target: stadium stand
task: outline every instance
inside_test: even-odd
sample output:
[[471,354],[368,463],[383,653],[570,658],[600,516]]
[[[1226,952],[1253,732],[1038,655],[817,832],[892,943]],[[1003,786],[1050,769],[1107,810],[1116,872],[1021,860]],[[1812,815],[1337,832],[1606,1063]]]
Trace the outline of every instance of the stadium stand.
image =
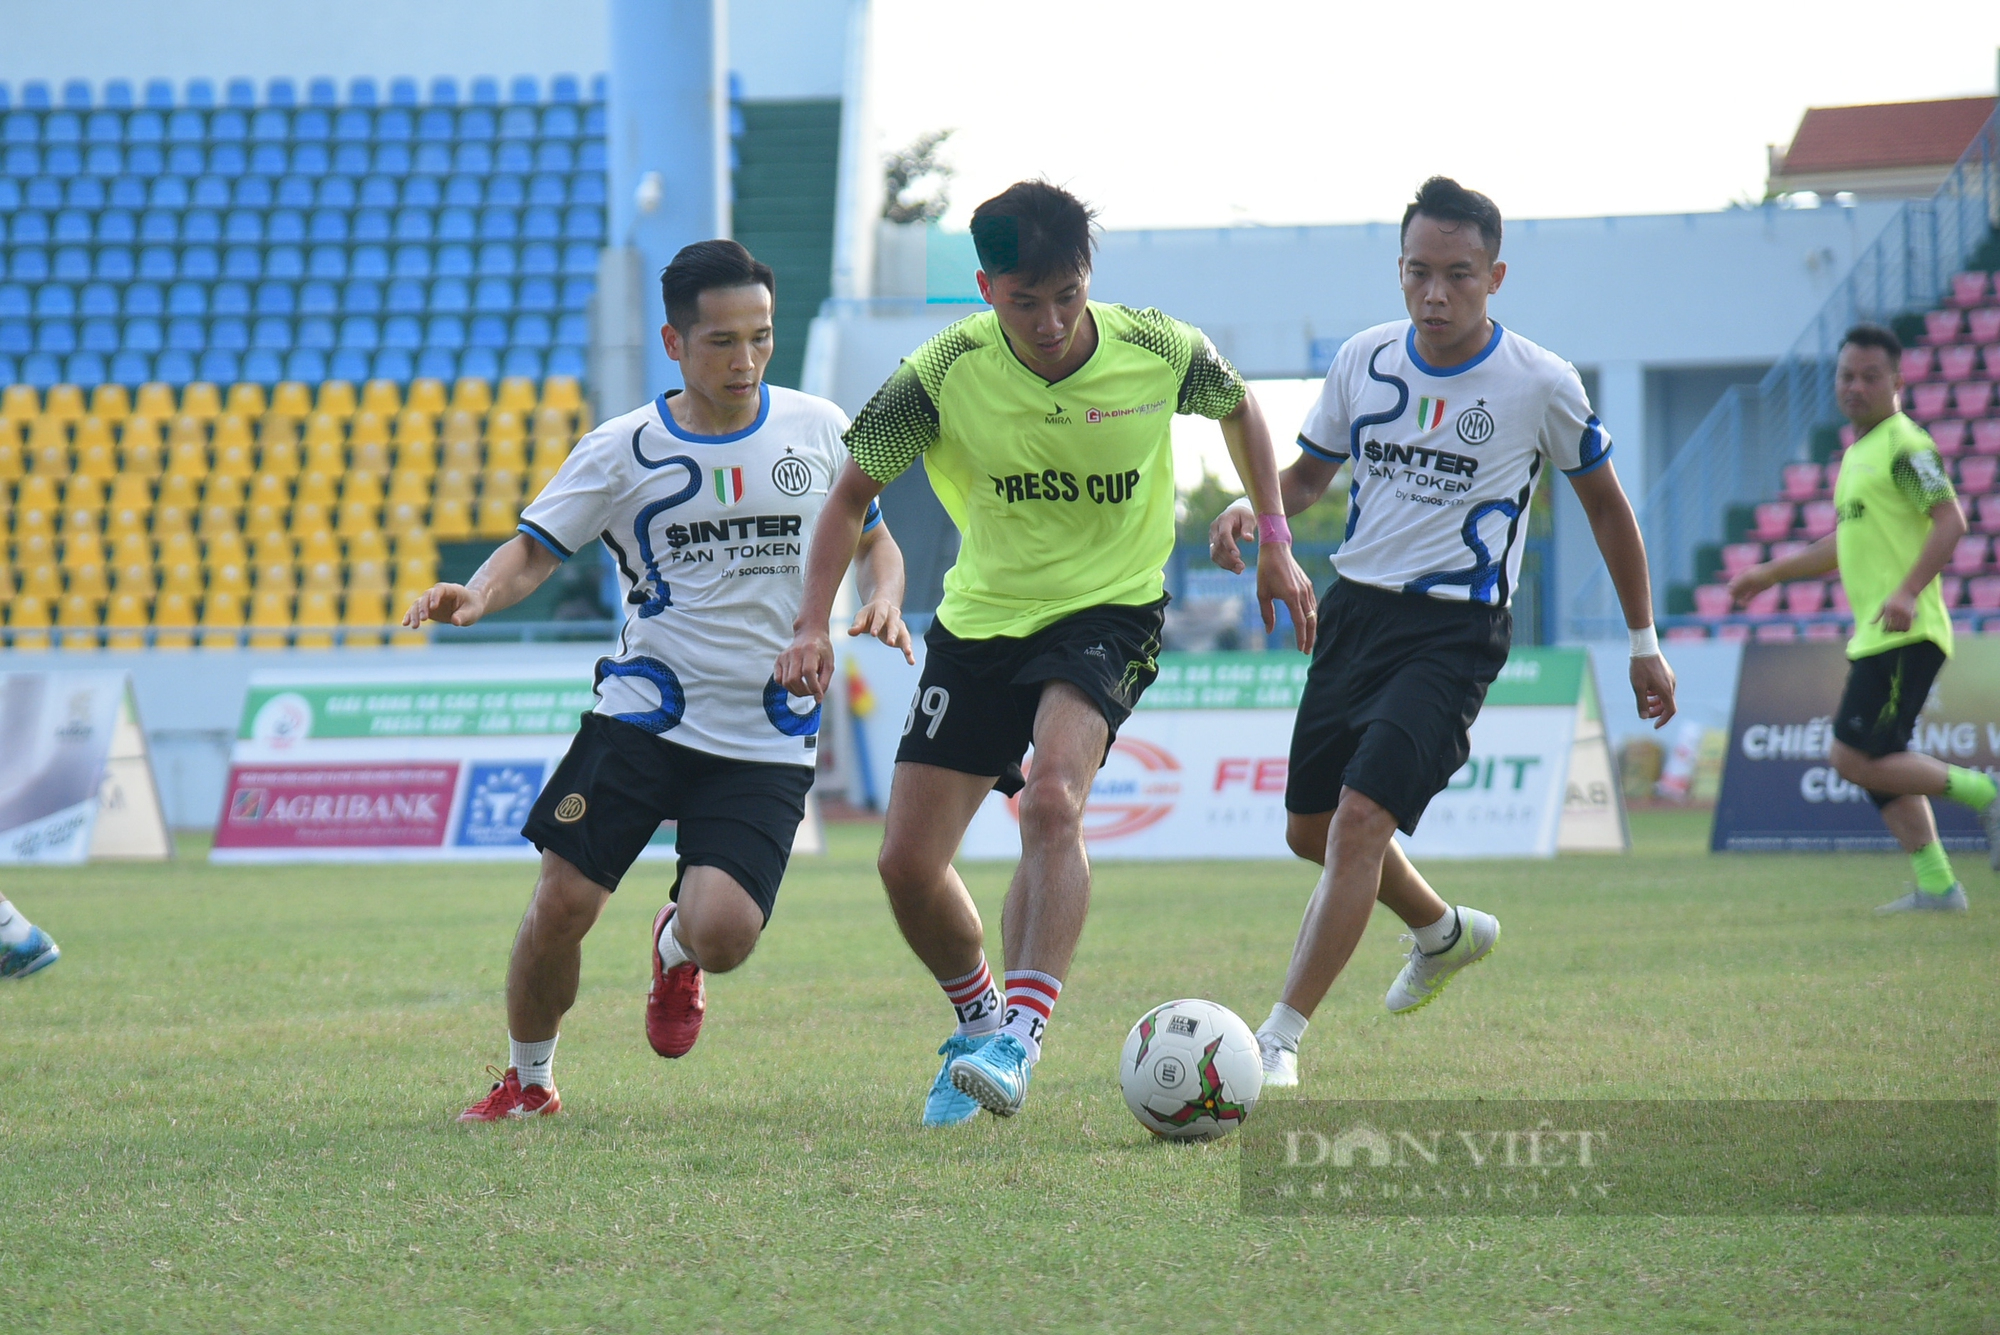
[[[1943,305],[1899,322],[1908,341],[1901,368],[1908,385],[1904,409],[1931,433],[1952,474],[1970,525],[1940,583],[1957,631],[2000,635],[2000,398],[2000,269],[1979,268],[1955,275]],[[1698,585],[1675,593],[1689,613],[1670,618],[1668,639],[1718,638],[1775,642],[1803,639],[1846,639],[1853,624],[1838,580],[1800,582],[1768,591],[1741,611],[1731,608],[1726,581],[1739,570],[1831,532],[1835,519],[1831,498],[1842,455],[1854,438],[1852,426],[1827,427],[1815,434],[1821,459],[1785,466],[1780,496],[1735,513],[1728,527],[1732,539],[1698,554]],[[2000,238],[1983,248],[1979,258],[2000,266]]]
[[564,458],[580,427],[589,301],[605,229],[604,87],[559,77],[545,91],[532,79],[433,82],[353,80],[343,99],[332,80],[209,83],[86,84],[0,86],[0,514],[0,597],[12,646],[382,644],[394,606],[437,577],[438,544],[510,535],[520,511]]

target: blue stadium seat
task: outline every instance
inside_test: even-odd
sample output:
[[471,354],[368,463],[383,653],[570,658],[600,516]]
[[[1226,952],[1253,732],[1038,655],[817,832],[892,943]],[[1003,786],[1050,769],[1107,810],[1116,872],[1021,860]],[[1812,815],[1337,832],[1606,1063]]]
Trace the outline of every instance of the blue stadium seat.
[[546,367],[548,376],[568,376],[580,379],[585,376],[587,368],[587,357],[583,346],[558,346],[550,352]]
[[298,322],[296,340],[299,347],[318,350],[330,350],[337,344],[336,327],[330,318],[323,316],[310,316]]
[[408,145],[399,143],[385,143],[377,146],[372,157],[371,170],[399,175],[408,174],[412,169],[412,158]]
[[338,98],[336,84],[331,78],[313,78],[308,84],[307,93],[307,102],[312,108],[331,108],[337,105]]
[[387,251],[381,246],[366,245],[357,247],[352,251],[350,259],[350,271],[354,276],[375,279],[387,279],[390,275],[390,265]]
[[351,107],[372,108],[377,104],[377,85],[372,78],[358,77],[350,80],[347,102]]
[[481,77],[471,80],[469,101],[476,106],[485,107],[497,106],[499,99],[499,88],[497,80],[489,77]]
[[197,78],[188,81],[184,89],[183,100],[188,107],[206,109],[213,108],[215,104],[215,94],[212,82],[206,79]]
[[478,272],[483,276],[510,276],[516,271],[516,258],[513,246],[500,242],[490,242],[480,245],[479,252]]
[[270,79],[267,83],[265,100],[268,107],[289,109],[297,106],[297,96],[296,87],[292,79],[279,77]]
[[463,278],[472,275],[474,267],[471,248],[461,244],[448,244],[438,247],[435,259],[435,273],[441,277]]
[[295,143],[322,142],[332,137],[332,118],[325,109],[309,108],[298,111],[291,119],[291,138]]
[[146,353],[158,352],[164,345],[164,337],[160,323],[156,319],[146,317],[128,320],[124,328],[122,344],[125,349]]
[[411,379],[414,371],[413,359],[409,351],[400,349],[385,349],[376,353],[371,364],[371,378],[404,381]]
[[477,228],[472,212],[466,208],[445,208],[439,215],[437,223],[437,236],[441,241],[468,241],[476,238]]
[[[496,122],[493,113],[484,107],[474,106],[459,113],[456,138],[461,141],[477,141],[490,140],[496,137]],[[24,119],[23,123],[30,126],[29,139],[34,139],[33,120]]]
[[279,180],[275,193],[275,203],[280,207],[303,210],[311,207],[314,202],[314,184],[311,179],[296,175],[286,175]]
[[430,87],[430,101],[432,105],[440,107],[451,107],[457,104],[459,97],[459,88],[456,80],[447,76],[439,76],[432,79]]
[[531,106],[518,105],[507,108],[500,113],[498,128],[499,137],[506,139],[530,139],[535,137],[537,132],[537,119],[535,111]]
[[442,188],[438,176],[426,174],[410,175],[403,183],[401,202],[403,206],[436,210],[442,203]]
[[373,175],[363,179],[358,187],[357,201],[362,207],[374,209],[393,209],[398,202],[398,189],[395,180],[383,175]]
[[301,285],[299,292],[299,311],[305,314],[330,314],[339,311],[339,293],[330,281],[310,281]]
[[174,251],[166,246],[157,245],[146,247],[140,251],[136,275],[143,280],[164,281],[175,278],[178,267]]
[[372,350],[380,345],[380,330],[376,320],[367,316],[348,316],[340,322],[340,347],[344,349],[361,349]]
[[256,321],[252,332],[253,345],[257,348],[283,350],[288,349],[292,343],[292,333],[289,320],[276,316],[260,316]]
[[597,245],[581,242],[572,242],[565,246],[563,254],[563,273],[571,275],[594,275],[597,268]]
[[346,284],[342,297],[342,309],[351,314],[376,314],[382,309],[382,295],[379,283],[362,279],[356,279]]
[[459,207],[478,208],[484,201],[484,183],[481,177],[467,175],[453,175],[447,181],[444,194],[444,202],[448,205]]
[[290,353],[285,362],[285,379],[318,384],[327,378],[327,366],[324,354],[318,349],[297,348]]
[[266,281],[259,285],[256,295],[256,309],[260,314],[273,315],[291,315],[295,309],[295,294],[290,282]]
[[256,104],[256,96],[254,84],[248,78],[232,78],[225,84],[224,101],[227,106],[233,108],[253,108]]
[[554,340],[557,345],[577,346],[586,345],[589,341],[588,317],[580,313],[569,313],[561,316],[557,321],[554,334]]
[[264,240],[264,215],[259,211],[248,209],[234,209],[225,218],[224,238],[227,242],[238,244],[258,243]]
[[553,207],[529,208],[524,214],[522,226],[522,236],[536,240],[556,240],[562,235],[561,216]]
[[61,206],[65,194],[61,181],[51,176],[41,176],[29,180],[26,190],[26,206],[31,209],[53,211]]
[[284,143],[290,139],[290,119],[286,112],[275,108],[267,107],[256,112],[250,123],[250,138],[257,143]]
[[432,311],[449,312],[462,312],[469,309],[470,303],[467,286],[463,278],[440,278],[433,284],[430,292],[429,307]]
[[62,106],[72,109],[89,109],[92,105],[92,92],[90,84],[86,80],[73,78],[65,82],[62,91]]
[[12,355],[25,354],[33,349],[33,327],[24,319],[0,319],[0,351]]
[[559,303],[556,285],[552,279],[544,277],[535,277],[522,280],[517,303],[524,310],[550,311],[556,309]]
[[424,342],[422,325],[416,317],[408,315],[395,315],[389,317],[382,325],[382,344],[385,348],[411,350],[419,349]]
[[311,143],[301,143],[294,146],[288,166],[289,171],[317,176],[326,173],[330,168],[330,159],[326,148],[323,144]]
[[522,247],[521,272],[527,275],[549,276],[560,272],[559,253],[553,244],[546,242],[529,242]]
[[507,377],[522,377],[539,381],[543,375],[543,362],[541,354],[532,348],[514,347],[507,350],[502,361],[502,376]]
[[349,143],[336,145],[332,149],[331,170],[338,173],[357,176],[365,174],[371,169],[369,152],[365,144]]
[[356,206],[358,198],[355,180],[349,174],[326,175],[320,182],[317,194],[317,204],[322,208],[349,210]]
[[342,247],[334,245],[319,245],[310,250],[308,261],[308,273],[312,278],[329,279],[340,279],[346,277],[348,271],[346,251]]
[[465,347],[466,335],[464,322],[459,317],[450,315],[435,315],[429,320],[425,336],[425,345],[456,350]]
[[153,379],[152,359],[137,351],[125,350],[113,356],[109,369],[110,380],[128,386],[136,386]]
[[352,217],[352,238],[358,242],[391,240],[393,229],[390,213],[384,208],[363,208],[355,211]]
[[211,383],[232,384],[241,378],[240,363],[235,352],[216,348],[211,348],[200,355],[198,366],[200,378]]
[[8,238],[14,245],[47,243],[49,236],[48,215],[36,209],[18,211],[9,221]]
[[494,157],[496,170],[524,174],[535,168],[535,155],[527,142],[522,140],[501,140],[497,146]]
[[427,307],[426,294],[422,282],[411,279],[400,278],[391,282],[386,290],[384,301],[385,307],[388,311],[400,313],[420,313]]
[[274,243],[300,243],[307,239],[307,228],[305,216],[297,209],[276,209],[269,214],[267,225],[267,239]]
[[205,246],[189,246],[180,253],[178,268],[182,276],[199,280],[212,280],[221,277],[220,257],[213,248]]
[[73,144],[82,142],[82,123],[80,117],[68,112],[55,112],[44,118],[42,129],[42,142],[50,144]]
[[[120,307],[118,289],[107,282],[93,282],[84,287],[79,296],[78,309],[85,316],[116,316]],[[0,314],[5,314],[4,300],[0,298]]]
[[539,82],[533,75],[517,75],[511,81],[509,87],[510,102],[519,105],[532,105],[540,101]]
[[378,141],[410,141],[414,135],[413,118],[407,110],[400,108],[392,108],[378,113],[374,129],[374,138]]
[[551,105],[543,111],[539,129],[541,138],[553,138],[572,139],[578,137],[581,131],[580,118],[575,105]]
[[183,316],[170,320],[167,326],[166,339],[168,350],[198,352],[206,343],[206,332],[203,321],[195,317]]
[[456,172],[484,175],[493,171],[492,151],[485,143],[462,140],[454,149],[452,169]]
[[19,183],[10,177],[0,176],[0,216],[22,207],[22,197]]
[[168,142],[180,144],[199,144],[206,138],[206,118],[197,110],[182,108],[168,115],[166,137]]
[[31,301],[28,289],[23,285],[16,283],[0,284],[0,318],[18,318],[27,316],[31,311]]
[[168,313],[174,315],[202,315],[208,312],[208,293],[205,286],[194,282],[182,281],[174,284],[168,291]]
[[514,307],[514,295],[511,283],[504,279],[496,278],[481,279],[475,289],[473,304],[479,311],[508,311]]
[[16,248],[12,253],[9,270],[12,277],[31,283],[46,281],[50,275],[46,252],[36,248]]
[[562,140],[543,140],[536,149],[534,160],[536,170],[546,172],[569,172],[575,168],[575,155],[569,143]]
[[92,276],[89,250],[81,246],[67,246],[56,251],[51,271],[53,278],[67,282],[83,282]]
[[126,118],[124,129],[124,139],[127,144],[159,144],[165,140],[166,130],[166,119],[155,111],[139,111]]
[[120,337],[116,323],[108,318],[85,319],[80,328],[80,348],[87,352],[109,353],[117,351],[120,346]]
[[344,210],[335,208],[318,208],[311,214],[309,225],[309,237],[316,242],[331,243],[344,242],[349,237],[348,216]]
[[486,193],[486,201],[489,206],[520,207],[525,203],[525,192],[522,177],[512,174],[501,174],[488,179]]
[[103,103],[105,107],[120,110],[128,110],[134,106],[133,88],[129,80],[121,79],[112,79],[105,83]]
[[507,345],[507,325],[504,317],[481,315],[474,318],[470,324],[468,343],[471,348],[500,349]]
[[137,219],[131,211],[123,209],[107,210],[99,215],[97,225],[97,240],[106,243],[122,244],[131,243],[138,239]]
[[78,352],[67,359],[64,370],[64,383],[83,385],[94,385],[102,383],[106,379],[107,371],[103,357],[99,353],[86,350]]
[[99,111],[91,114],[86,121],[85,132],[85,141],[96,144],[120,144],[123,139],[123,118],[113,111]]
[[[174,145],[169,148],[164,169],[179,175],[190,176],[198,175],[207,170],[205,158],[200,148],[194,145]],[[50,170],[56,170],[51,156]]]
[[125,170],[124,158],[119,149],[110,145],[93,145],[87,151],[86,170],[95,176],[114,176]]
[[253,281],[263,276],[262,252],[260,246],[239,244],[230,247],[224,252],[222,273],[225,278],[247,281]]
[[247,170],[248,160],[242,145],[225,143],[212,146],[208,158],[208,171],[225,176],[236,176]]
[[415,80],[407,77],[398,77],[390,81],[388,103],[393,107],[406,108],[418,106],[419,101],[419,90]]
[[9,144],[33,144],[40,140],[40,127],[38,118],[24,111],[14,111],[5,116],[4,126],[0,128],[0,139]]
[[250,313],[251,305],[249,289],[241,282],[224,282],[216,285],[210,292],[210,311],[218,315],[243,315]]
[[327,360],[327,375],[334,380],[350,380],[357,384],[368,378],[368,354],[357,348],[338,348]]
[[554,103],[563,104],[574,104],[580,100],[579,80],[573,75],[557,75],[552,78],[550,86],[549,100]]
[[170,349],[157,355],[154,360],[154,370],[155,378],[176,387],[185,385],[196,378],[194,356],[185,350]]
[[60,355],[66,355],[76,350],[76,333],[74,325],[69,320],[43,320],[37,326],[36,351]]
[[250,344],[249,326],[243,319],[231,316],[211,321],[208,333],[208,348],[236,352],[246,350]]
[[208,137],[211,142],[239,142],[248,139],[249,127],[248,117],[241,110],[223,110],[215,113],[209,118]]
[[181,239],[186,242],[201,244],[217,242],[221,239],[222,233],[220,218],[214,210],[197,208],[183,213],[181,221]]
[[175,100],[172,84],[167,79],[155,78],[147,81],[144,87],[144,106],[150,109],[161,110],[170,109],[174,106]]
[[[156,210],[179,210],[188,206],[189,196],[186,179],[173,175],[161,175],[153,178],[148,197],[148,206]],[[177,233],[177,220],[170,219],[167,225],[169,230]]]
[[267,385],[274,384],[283,378],[283,365],[279,351],[260,348],[252,350],[244,355],[239,373],[239,380]]
[[515,319],[512,331],[512,343],[518,347],[547,348],[554,341],[547,317],[539,314],[523,314]]
[[461,377],[483,379],[490,382],[499,379],[499,360],[497,352],[493,349],[470,347],[459,356],[459,373]]
[[22,383],[16,360],[12,356],[0,355],[0,383]]
[[528,202],[532,205],[541,205],[559,207],[567,203],[568,189],[567,179],[560,175],[543,173],[533,177],[529,183]]
[[604,141],[600,139],[586,139],[580,143],[577,151],[575,166],[579,171],[604,173],[608,165]]
[[433,107],[422,112],[417,119],[416,136],[419,141],[449,143],[454,137],[454,118],[452,112],[442,107]]
[[165,306],[163,291],[157,283],[142,281],[129,284],[123,294],[123,311],[129,316],[158,316],[164,313]]
[[490,206],[482,211],[479,222],[479,235],[482,240],[509,241],[522,233],[515,211],[506,207]]
[[4,160],[6,173],[11,176],[21,177],[32,176],[41,170],[40,155],[35,148],[25,145],[13,145],[6,148]]
[[449,383],[457,378],[458,357],[453,351],[440,347],[428,347],[418,354],[415,366],[415,373],[418,377],[434,379]]
[[192,205],[197,208],[210,209],[219,209],[229,205],[231,192],[229,181],[214,175],[203,175],[194,181],[190,196]]
[[400,241],[427,241],[432,239],[435,230],[433,217],[429,209],[406,207],[397,212],[394,221],[394,237]]
[[273,191],[270,176],[253,174],[236,179],[231,195],[231,201],[237,208],[260,210],[267,210],[273,206]]
[[448,145],[441,143],[421,143],[416,146],[412,161],[412,168],[415,172],[441,176],[452,170],[452,155]]
[[431,276],[431,253],[429,247],[419,244],[405,244],[398,247],[395,253],[394,275],[399,278],[425,279]]
[[66,209],[55,215],[53,226],[53,239],[60,243],[83,243],[92,240],[92,221],[89,215],[77,209]]
[[112,180],[107,201],[111,207],[129,210],[136,210],[144,207],[146,202],[146,183],[136,176],[126,175]]
[[277,279],[294,280],[305,277],[306,269],[304,253],[300,247],[293,245],[275,245],[267,251],[265,259],[265,277]]

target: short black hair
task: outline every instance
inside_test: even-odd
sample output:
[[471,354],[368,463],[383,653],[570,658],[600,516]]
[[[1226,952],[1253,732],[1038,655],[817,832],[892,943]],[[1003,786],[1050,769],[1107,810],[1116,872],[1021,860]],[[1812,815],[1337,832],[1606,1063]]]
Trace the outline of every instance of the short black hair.
[[1501,250],[1502,234],[1502,217],[1497,205],[1484,194],[1465,188],[1451,178],[1439,175],[1425,181],[1403,215],[1399,240],[1405,240],[1411,222],[1419,215],[1444,223],[1471,224],[1478,227],[1490,258],[1497,259]]
[[766,287],[775,303],[775,275],[770,267],[756,260],[740,243],[723,238],[698,242],[681,249],[660,276],[663,303],[669,324],[685,332],[699,319],[699,297],[705,291],[754,285]]
[[1900,339],[1892,329],[1872,323],[1859,323],[1848,329],[1842,339],[1841,347],[1852,345],[1867,348],[1878,348],[1885,352],[1892,365],[1900,369],[1900,359],[1904,349]]
[[1039,282],[1052,276],[1084,275],[1091,271],[1095,238],[1093,230],[1094,211],[1073,194],[1045,180],[1020,181],[979,205],[972,215],[970,229],[982,270],[990,275],[1019,274],[1028,282]]

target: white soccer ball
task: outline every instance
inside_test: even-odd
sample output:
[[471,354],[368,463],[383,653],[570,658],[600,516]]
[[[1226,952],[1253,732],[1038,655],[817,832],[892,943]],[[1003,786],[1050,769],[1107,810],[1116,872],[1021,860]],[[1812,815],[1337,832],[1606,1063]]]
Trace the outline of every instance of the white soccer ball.
[[1142,1017],[1129,1033],[1121,1054],[1120,1077],[1125,1101],[1142,1126],[1163,1139],[1206,1140],[1222,1137],[1241,1125],[1253,1109],[1261,1092],[1263,1072],[1258,1042],[1249,1027],[1229,1009],[1204,999],[1182,999],[1159,1005]]

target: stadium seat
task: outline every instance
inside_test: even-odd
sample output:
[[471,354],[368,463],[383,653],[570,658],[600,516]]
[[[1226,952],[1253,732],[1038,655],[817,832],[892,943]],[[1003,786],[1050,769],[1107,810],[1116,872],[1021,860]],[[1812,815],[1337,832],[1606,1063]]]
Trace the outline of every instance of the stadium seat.
[[1786,465],[1782,471],[1784,499],[1796,502],[1810,501],[1819,495],[1823,473],[1821,466],[1815,463],[1795,463]]
[[1963,575],[1977,574],[1985,568],[1988,558],[1990,543],[1988,538],[1981,534],[1969,534],[1958,541],[1946,569],[1954,574]]
[[1911,388],[1911,403],[1909,409],[1911,417],[1920,422],[1928,423],[1944,417],[1949,408],[1952,386],[1939,382],[1917,384]]
[[1967,419],[1978,419],[1985,415],[1993,396],[1993,382],[1985,380],[1970,380],[1954,384],[1951,388],[1952,406],[1957,416]]
[[1992,344],[2000,341],[2000,304],[1969,312],[1967,318],[1967,328],[1970,341],[1976,344]]
[[1966,586],[1967,600],[1973,609],[1987,612],[2000,611],[2000,575],[1984,575],[1968,580]]
[[1951,305],[1961,307],[1977,306],[1984,301],[1988,290],[1986,273],[1982,270],[1974,270],[1968,273],[1959,273],[1951,275],[1951,296],[1945,299]]
[[1964,312],[1954,308],[1944,308],[1925,312],[1925,326],[1924,343],[1935,346],[1954,343],[1964,326]]
[[1958,419],[1944,419],[1930,424],[1927,429],[1940,453],[1948,458],[1963,452],[1968,433],[1968,423]]
[[1783,587],[1783,600],[1785,612],[1795,616],[1814,616],[1825,609],[1828,597],[1826,583],[1817,579],[1787,583]]
[[1760,503],[1754,510],[1755,527],[1753,536],[1757,541],[1770,542],[1780,541],[1788,537],[1793,526],[1796,508],[1790,501]]
[[1938,350],[1938,369],[1940,377],[1948,383],[1970,379],[1976,372],[1979,358],[1979,348],[1970,344],[1956,344]]
[[1960,491],[1974,495],[1982,495],[1995,490],[1996,473],[2000,473],[2000,458],[1974,455],[1961,459],[1958,464]]

